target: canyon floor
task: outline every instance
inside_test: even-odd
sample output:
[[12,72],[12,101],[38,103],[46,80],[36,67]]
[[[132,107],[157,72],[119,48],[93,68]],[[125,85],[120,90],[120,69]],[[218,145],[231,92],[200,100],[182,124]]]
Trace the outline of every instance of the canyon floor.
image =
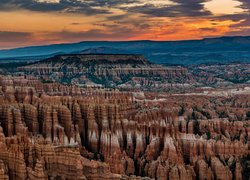
[[197,179],[206,180],[249,180],[250,174],[250,65],[246,63],[216,64],[195,65],[186,67],[180,66],[166,66],[152,63],[140,55],[121,55],[72,54],[70,55],[58,55],[48,59],[26,64],[7,64],[0,66],[0,179],[34,180],[57,179],[69,180],[78,179],[97,180],[101,179],[126,180],[154,179],[161,180],[193,180]]

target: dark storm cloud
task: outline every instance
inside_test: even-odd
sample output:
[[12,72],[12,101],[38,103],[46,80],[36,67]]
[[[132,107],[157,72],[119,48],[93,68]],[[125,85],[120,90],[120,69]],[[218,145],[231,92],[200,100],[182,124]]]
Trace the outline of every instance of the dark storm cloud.
[[[126,12],[139,13],[156,17],[195,17],[211,15],[211,12],[206,9],[204,3],[212,0],[168,0],[174,4],[165,4],[160,5],[153,1],[150,3],[144,4],[140,3],[144,1],[140,0],[87,0],[83,1],[79,0],[60,0],[58,3],[54,2],[47,3],[45,2],[40,2],[37,0],[0,0],[0,10],[6,10],[25,9],[33,11],[51,12],[52,11],[58,12],[79,13],[83,13],[88,15],[103,14],[111,14],[110,8],[115,8],[125,10]],[[248,12],[250,8],[250,0],[238,0],[243,4],[240,7]],[[121,18],[124,18],[123,15],[115,15],[110,17],[109,21]],[[131,6],[120,6],[123,5],[130,5]]]
[[32,36],[32,34],[27,32],[14,32],[4,31],[0,31],[0,41],[3,42],[21,42],[19,41],[23,42],[29,40]]
[[84,2],[76,0],[61,0],[57,3],[52,3],[54,2],[48,3],[44,2],[40,2],[33,0],[1,0],[0,3],[0,9],[3,10],[28,9],[27,10],[35,11],[48,12],[58,12],[79,13],[83,13],[88,15],[103,14],[110,14],[109,10],[107,10],[103,8],[99,8],[97,9],[94,5],[93,1],[84,1]]
[[[0,0],[0,9],[4,10],[19,9],[25,9],[33,11],[40,11],[45,12],[54,11],[58,12],[83,13],[89,15],[99,14],[103,14],[112,13],[106,8],[120,8],[126,11],[143,13],[148,15],[162,17],[185,16],[201,16],[208,15],[211,13],[205,9],[204,4],[202,4],[210,0],[171,0],[175,4],[171,5],[159,6],[154,5],[154,3],[141,5],[134,5],[138,2],[143,2],[138,0],[87,0],[83,1],[77,0],[61,0],[57,3],[50,2],[50,3],[35,1],[37,0]],[[121,8],[121,5],[127,5],[129,4],[133,4],[131,7]],[[113,18],[120,18],[118,16]]]
[[246,11],[250,12],[250,1],[248,0],[240,0],[238,1],[242,3],[240,7],[241,8],[246,10]]
[[126,7],[127,11],[136,12],[140,12],[140,13],[158,17],[174,17],[179,16],[177,17],[184,16],[188,16],[192,17],[201,16],[211,15],[211,12],[205,9],[204,4],[206,2],[211,1],[209,0],[171,0],[171,1],[176,4],[171,5],[167,5],[163,6],[160,7],[153,4],[148,4],[135,6],[127,8]]
[[52,11],[58,12],[79,13],[83,13],[87,15],[104,14],[109,14],[111,13],[107,8],[115,7],[120,5],[134,3],[137,1],[135,0],[87,0],[83,1],[79,0],[61,0],[58,2],[43,2],[36,0],[1,0],[0,3],[0,10],[10,10],[21,9],[25,9],[33,11],[50,12],[54,12]]
[[124,19],[127,19],[129,15],[128,14],[124,14],[122,15],[115,15],[107,17],[108,20],[113,21]]
[[140,2],[139,0],[89,0],[89,4],[93,6],[104,7],[116,7],[120,5],[129,4],[133,3]]

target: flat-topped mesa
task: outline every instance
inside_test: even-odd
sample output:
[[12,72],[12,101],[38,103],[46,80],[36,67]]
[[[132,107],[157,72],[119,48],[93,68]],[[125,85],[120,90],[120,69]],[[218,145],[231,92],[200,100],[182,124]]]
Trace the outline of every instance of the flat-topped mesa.
[[42,80],[46,82],[59,82],[67,84],[74,84],[82,86],[97,86],[125,88],[135,88],[138,86],[149,89],[156,87],[166,88],[166,84],[171,83],[185,83],[193,80],[192,78],[188,73],[187,69],[182,67],[165,67],[161,65],[152,63],[143,56],[142,55],[128,54],[70,54],[68,55],[59,55],[25,66],[18,68],[19,73],[26,74],[31,74],[37,76]]
[[107,64],[111,63],[120,64],[137,64],[146,65],[153,64],[144,58],[146,57],[142,56],[144,55],[132,54],[68,54],[66,55],[58,55],[48,59],[41,61],[41,63],[53,63],[51,64],[57,63],[61,63],[71,65],[72,63],[72,65],[76,63],[85,64],[88,62],[88,63]]

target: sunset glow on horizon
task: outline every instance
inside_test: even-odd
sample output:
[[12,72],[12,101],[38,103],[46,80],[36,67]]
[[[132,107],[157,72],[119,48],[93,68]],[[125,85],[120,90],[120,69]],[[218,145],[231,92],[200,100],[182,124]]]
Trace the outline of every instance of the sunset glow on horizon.
[[159,41],[200,39],[208,37],[230,36],[237,35],[250,35],[250,2],[247,0],[156,0],[152,1],[146,0],[117,0],[115,1],[99,0],[13,0],[13,1],[4,0],[0,2],[0,49],[36,45],[40,45],[58,43],[63,43],[85,41],[100,41],[104,40],[108,41],[141,40],[155,40]]

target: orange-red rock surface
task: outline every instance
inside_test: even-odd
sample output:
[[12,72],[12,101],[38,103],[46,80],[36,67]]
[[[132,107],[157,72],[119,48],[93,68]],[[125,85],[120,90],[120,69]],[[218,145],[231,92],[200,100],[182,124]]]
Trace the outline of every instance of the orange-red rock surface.
[[250,114],[250,95],[217,96],[193,95],[175,95],[165,94],[121,92],[113,90],[95,89],[88,89],[51,83],[45,84],[33,77],[18,76],[20,77],[0,76],[0,179],[118,179],[141,179],[145,178],[158,179],[226,179],[249,179],[250,128],[249,124]]

